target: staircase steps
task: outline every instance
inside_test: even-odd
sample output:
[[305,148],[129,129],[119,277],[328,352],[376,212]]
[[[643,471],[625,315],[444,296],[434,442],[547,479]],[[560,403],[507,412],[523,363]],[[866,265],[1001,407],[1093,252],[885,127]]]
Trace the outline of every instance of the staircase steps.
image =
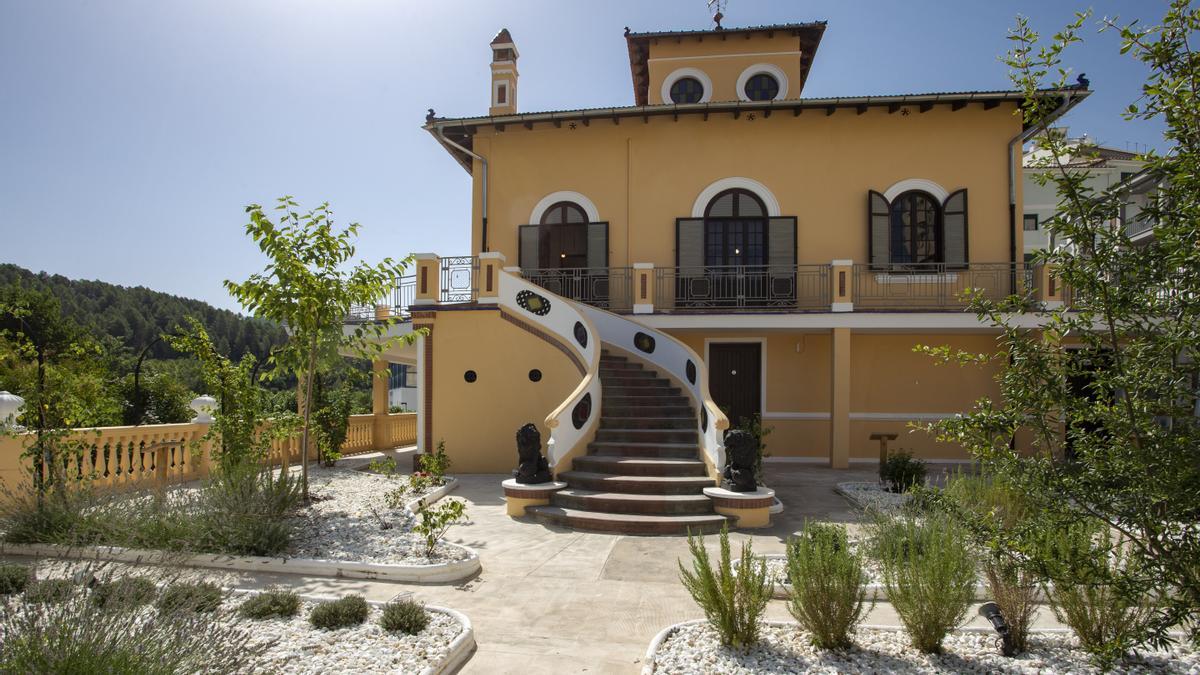
[[715,484],[700,457],[698,419],[690,398],[673,383],[638,361],[602,350],[600,369],[602,400],[600,426],[586,456],[576,458],[571,469],[558,475],[569,487],[554,494],[549,505],[527,507],[525,512],[541,521],[581,529],[627,534],[654,535],[718,532],[729,520],[713,511],[712,502],[702,490]]

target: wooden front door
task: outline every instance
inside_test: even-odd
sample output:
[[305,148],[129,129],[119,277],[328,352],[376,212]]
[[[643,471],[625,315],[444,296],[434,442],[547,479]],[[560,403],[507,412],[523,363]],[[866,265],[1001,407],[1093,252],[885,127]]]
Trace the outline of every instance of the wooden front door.
[[729,416],[731,428],[738,426],[746,419],[761,413],[762,372],[761,367],[761,343],[711,343],[709,347],[710,392],[715,402]]

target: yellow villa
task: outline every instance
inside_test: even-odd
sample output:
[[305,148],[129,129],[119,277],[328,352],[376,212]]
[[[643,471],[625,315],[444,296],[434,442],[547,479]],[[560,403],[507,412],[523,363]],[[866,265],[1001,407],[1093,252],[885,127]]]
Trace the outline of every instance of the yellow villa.
[[[770,427],[770,462],[817,462],[836,468],[879,460],[881,438],[926,460],[965,461],[965,451],[909,430],[910,423],[950,417],[997,393],[992,371],[940,366],[912,349],[920,343],[994,351],[996,332],[965,310],[960,292],[977,287],[994,298],[1028,290],[1049,308],[1061,303],[1061,291],[1046,272],[1023,264],[1021,145],[1035,130],[1022,124],[1020,91],[976,91],[804,99],[803,89],[827,26],[817,22],[692,31],[626,32],[633,104],[596,109],[525,112],[519,108],[519,50],[506,29],[492,40],[490,103],[486,116],[442,117],[431,110],[424,127],[473,178],[470,256],[417,255],[416,273],[386,310],[411,316],[410,328],[427,329],[413,352],[390,355],[416,368],[419,446],[426,451],[443,440],[457,472],[510,472],[518,462],[514,434],[526,422],[538,425],[551,472],[567,489],[509,493],[510,503],[551,520],[604,529],[681,531],[677,525],[711,526],[714,510],[751,524],[770,499],[723,504],[703,495],[725,465],[724,432],[757,415]],[[1066,112],[1090,93],[1082,86],[1041,92]]]

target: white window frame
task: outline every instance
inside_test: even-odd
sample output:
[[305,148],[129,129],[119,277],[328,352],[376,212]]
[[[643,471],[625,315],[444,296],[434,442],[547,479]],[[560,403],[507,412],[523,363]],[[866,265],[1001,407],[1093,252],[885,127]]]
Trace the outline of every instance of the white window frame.
[[768,74],[775,78],[779,85],[779,91],[773,100],[782,100],[787,97],[789,81],[787,76],[783,69],[776,65],[768,63],[758,63],[748,67],[739,75],[736,86],[736,92],[739,99],[744,102],[754,102],[745,95],[745,86],[749,79],[758,74]]
[[712,82],[708,75],[699,69],[687,67],[674,70],[665,78],[661,87],[660,94],[664,104],[675,104],[671,98],[670,91],[675,82],[686,77],[691,77],[698,80],[703,88],[703,93],[698,103],[706,103],[710,101],[713,89]]

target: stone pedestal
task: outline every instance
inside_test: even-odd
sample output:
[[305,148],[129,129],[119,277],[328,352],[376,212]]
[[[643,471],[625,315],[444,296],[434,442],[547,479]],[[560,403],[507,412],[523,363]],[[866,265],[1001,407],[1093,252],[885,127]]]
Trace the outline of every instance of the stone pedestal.
[[759,486],[757,490],[750,492],[734,492],[723,488],[715,487],[704,488],[703,493],[713,501],[714,509],[718,514],[737,517],[737,528],[758,528],[770,526],[770,510],[774,503],[775,490]]
[[533,484],[522,484],[511,478],[502,482],[507,508],[507,514],[511,517],[519,517],[524,516],[526,507],[548,505],[552,494],[568,486],[565,482],[555,481]]

